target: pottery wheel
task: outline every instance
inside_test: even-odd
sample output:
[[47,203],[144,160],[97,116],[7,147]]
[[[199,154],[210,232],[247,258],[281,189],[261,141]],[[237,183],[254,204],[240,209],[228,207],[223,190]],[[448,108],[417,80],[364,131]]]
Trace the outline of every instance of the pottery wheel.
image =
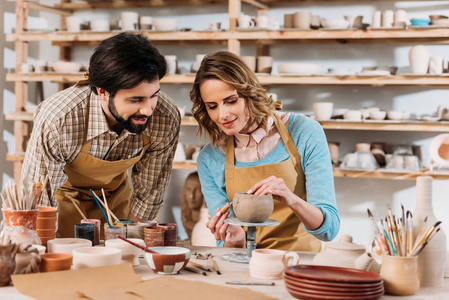
[[256,227],[260,227],[275,226],[280,224],[280,222],[275,220],[269,219],[263,222],[259,223],[253,223],[243,222],[235,218],[229,218],[225,220],[225,224],[244,226],[248,226],[247,235],[247,252],[235,252],[228,254],[223,254],[223,259],[231,262],[242,263],[249,263],[251,256],[253,250],[256,249]]

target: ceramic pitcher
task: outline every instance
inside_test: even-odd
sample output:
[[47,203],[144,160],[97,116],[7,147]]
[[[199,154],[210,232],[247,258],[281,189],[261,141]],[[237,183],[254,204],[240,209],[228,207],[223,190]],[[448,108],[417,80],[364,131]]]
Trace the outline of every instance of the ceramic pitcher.
[[285,266],[290,265],[295,265],[299,263],[299,255],[294,252],[290,252],[286,253],[285,251],[272,249],[257,249],[252,252],[252,256],[249,265],[250,275],[255,278],[266,279],[278,279],[282,277],[282,273]]

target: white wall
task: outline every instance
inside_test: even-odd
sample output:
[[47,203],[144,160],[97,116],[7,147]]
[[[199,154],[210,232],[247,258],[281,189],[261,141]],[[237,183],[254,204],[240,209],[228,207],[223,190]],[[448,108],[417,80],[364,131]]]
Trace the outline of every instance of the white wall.
[[[272,86],[271,91],[276,93],[284,102],[285,110],[307,113],[311,112],[312,102],[327,100],[334,102],[336,107],[357,109],[367,106],[378,106],[385,110],[391,109],[408,111],[415,115],[435,113],[438,105],[449,106],[449,90],[445,88],[417,87],[285,86]],[[355,243],[369,244],[373,237],[365,209],[369,208],[381,216],[385,216],[387,203],[391,203],[394,212],[399,216],[401,204],[413,212],[415,199],[415,182],[367,179],[336,178],[335,182],[338,206],[342,223],[339,235],[348,233],[354,236]],[[273,70],[276,75],[278,63],[294,61],[319,63],[324,69],[341,66],[348,67],[359,72],[363,66],[395,65],[402,71],[408,71],[408,51],[413,44],[358,44],[289,44],[272,46],[270,54],[274,56],[275,61]],[[283,21],[283,14],[302,10],[306,10],[326,18],[341,18],[345,15],[364,15],[364,23],[370,23],[372,14],[375,10],[404,9],[413,17],[426,17],[431,14],[449,15],[449,1],[381,2],[342,2],[300,3],[295,7],[284,4],[270,11],[269,15],[273,17],[282,25]],[[424,164],[428,165],[429,161],[427,146],[435,133],[408,132],[352,131],[326,130],[328,140],[341,142],[341,159],[344,154],[353,150],[355,143],[382,141],[393,144],[407,143],[419,145],[422,151]],[[143,15],[158,17],[178,17],[181,27],[189,27],[194,29],[205,29],[210,21],[222,21],[222,28],[228,28],[227,6],[202,6],[200,7],[150,8],[128,9]],[[178,56],[179,64],[183,72],[187,72],[198,53],[210,53],[220,50],[227,50],[225,45],[167,45],[158,47],[163,54],[173,54]],[[183,170],[174,170],[171,183],[166,196],[166,204],[160,216],[161,220],[167,222],[174,220],[171,207],[179,205],[181,191],[186,177],[190,172]],[[449,181],[434,181],[434,204],[437,218],[443,221],[443,228],[449,233],[449,218],[447,212],[449,208]],[[190,107],[189,97],[190,85],[162,85],[163,90],[176,101],[178,105]],[[52,47],[50,42],[41,42],[36,50],[30,52],[30,60],[38,58],[54,61],[58,54],[58,47]],[[6,142],[9,151],[13,151],[12,122],[3,122],[3,135],[0,157],[3,166]],[[93,12],[75,12],[86,20],[97,18],[107,18],[120,19],[119,10],[97,10]],[[79,47],[73,50],[73,61],[87,63],[93,48]],[[449,45],[428,45],[431,56],[441,56],[449,60]],[[183,127],[180,139],[183,144],[193,143],[196,128]],[[48,22],[49,28],[59,28],[59,19],[52,14],[41,13],[41,17]],[[44,83],[44,92],[46,98],[56,91],[56,84]],[[255,45],[242,45],[242,55],[255,55]],[[12,176],[12,168],[10,162],[7,168],[2,168],[3,178]],[[255,9],[243,4],[243,12],[253,15],[257,14]],[[13,92],[10,87],[4,94]]]

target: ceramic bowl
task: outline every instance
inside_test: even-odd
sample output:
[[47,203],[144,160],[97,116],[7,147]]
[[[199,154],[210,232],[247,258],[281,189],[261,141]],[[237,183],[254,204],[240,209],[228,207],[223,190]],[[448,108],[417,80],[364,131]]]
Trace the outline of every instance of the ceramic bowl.
[[321,22],[321,24],[323,28],[332,29],[346,29],[350,27],[351,23],[348,21],[340,19],[322,19]]
[[178,20],[176,19],[153,19],[153,25],[156,31],[176,31],[178,28]]
[[370,111],[370,119],[377,120],[384,120],[387,114],[387,112],[385,111]]
[[61,253],[47,253],[40,255],[41,259],[40,270],[40,272],[48,272],[57,271],[68,270],[71,268],[73,257],[71,254]]
[[388,111],[387,114],[387,118],[390,120],[402,120],[404,117],[404,113],[401,111]]
[[273,199],[271,194],[260,196],[255,195],[251,194],[241,193],[237,193],[234,195],[232,208],[235,215],[239,220],[243,222],[254,223],[261,223],[268,219],[273,211],[274,204],[273,203]]
[[435,19],[431,21],[432,25],[447,26],[449,26],[449,20],[447,19]]
[[106,247],[89,247],[85,248],[79,248],[73,250],[73,261],[74,269],[77,269],[93,267],[97,267],[109,265],[116,265],[121,264],[121,250],[116,248]]
[[430,143],[429,148],[429,152],[432,159],[435,163],[441,166],[449,166],[449,134],[445,133],[446,134],[441,134],[434,137]]
[[[105,246],[107,247],[116,248],[121,250],[121,256],[122,262],[127,263],[131,263],[135,266],[140,265],[139,261],[139,257],[143,252],[143,250],[135,246],[134,246],[127,242],[120,239],[110,239],[105,241]],[[140,239],[132,238],[127,239],[131,241],[140,245],[144,247],[146,246],[144,240]]]
[[284,64],[279,64],[278,67],[278,72],[281,74],[304,75],[319,75],[321,72],[321,66],[316,64],[306,63],[286,63]]
[[431,15],[428,17],[432,20],[437,19],[449,19],[449,17],[444,15]]
[[151,249],[159,253],[159,254],[145,252],[145,259],[148,265],[153,272],[157,274],[178,274],[187,264],[190,258],[191,254],[190,250],[186,248],[180,247],[152,247],[148,248]]
[[60,73],[72,73],[80,71],[82,65],[78,63],[73,62],[59,61],[55,61],[52,66],[54,71]]
[[57,216],[57,209],[53,207],[41,206],[37,207],[39,208],[38,217],[42,217],[49,218]]
[[48,252],[51,253],[62,253],[73,254],[73,250],[79,248],[91,247],[92,246],[92,242],[90,240],[78,238],[56,238],[58,239],[53,239],[48,241],[47,244]]
[[429,19],[421,19],[413,18],[410,20],[411,24],[411,25],[416,26],[428,26],[430,24],[431,20]]

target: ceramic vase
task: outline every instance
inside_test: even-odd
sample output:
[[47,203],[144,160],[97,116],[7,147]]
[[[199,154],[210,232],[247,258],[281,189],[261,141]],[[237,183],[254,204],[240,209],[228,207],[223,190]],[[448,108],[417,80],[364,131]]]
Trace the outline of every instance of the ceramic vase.
[[380,273],[384,281],[385,291],[387,294],[398,295],[412,295],[420,288],[420,282],[417,275],[417,257],[406,257],[388,256],[386,255],[382,257],[382,265]]
[[[418,254],[418,264],[419,278],[422,288],[435,287],[440,287],[443,285],[444,271],[444,267],[447,245],[445,232],[441,229],[428,243],[424,249]],[[427,226],[432,226],[438,221],[433,211],[432,198],[432,186],[433,178],[429,176],[422,176],[417,177],[416,192],[416,197],[415,208],[413,214],[413,226],[414,240],[416,239],[423,221],[427,216]]]
[[209,212],[207,208],[201,208],[200,213],[200,217],[198,221],[195,225],[192,230],[192,240],[191,242],[193,246],[205,246],[216,247],[216,241],[214,236],[210,231],[205,225],[209,219]]
[[414,74],[426,74],[428,69],[430,57],[429,59],[429,53],[426,47],[422,45],[416,45],[411,48],[409,52],[409,58],[410,72]]

